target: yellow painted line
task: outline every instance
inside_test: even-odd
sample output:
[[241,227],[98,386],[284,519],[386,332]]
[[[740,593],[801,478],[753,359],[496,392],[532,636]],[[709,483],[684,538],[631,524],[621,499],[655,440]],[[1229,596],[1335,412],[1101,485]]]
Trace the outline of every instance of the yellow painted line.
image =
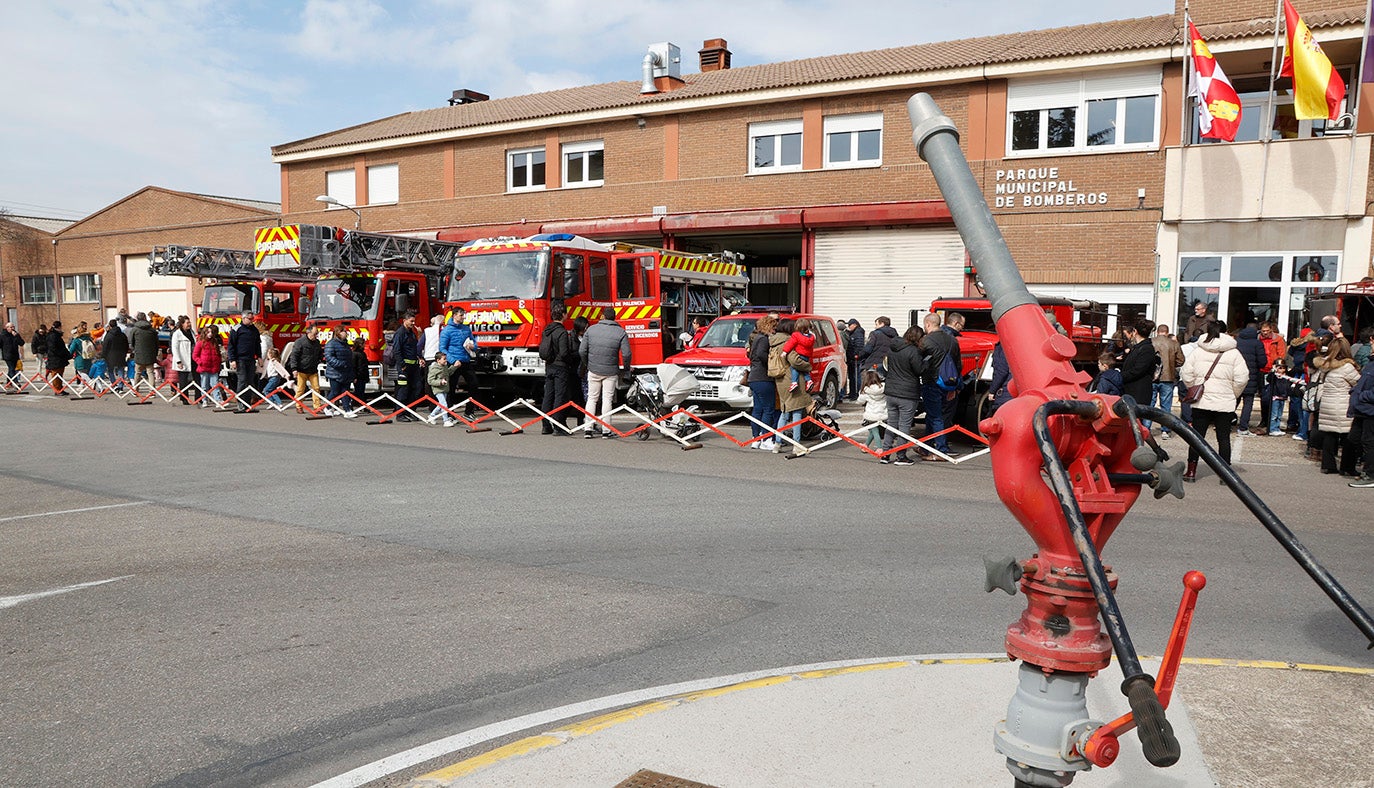
[[548,735],[539,735],[516,741],[479,756],[474,757],[442,769],[427,774],[418,779],[449,780],[464,776],[504,760],[548,747],[561,744],[564,740]]
[[679,705],[679,701],[675,699],[652,702],[606,714],[556,729],[551,733],[565,733],[570,738],[580,737],[606,729],[618,724],[640,718]]
[[796,674],[799,679],[811,679],[889,669],[907,667],[912,663],[904,661],[895,661],[893,662],[878,663],[804,672]]
[[1181,663],[1190,665],[1300,671],[1337,673],[1374,676],[1374,668],[1364,668],[1306,663],[1295,663],[1275,661],[1183,657]]
[[956,665],[974,665],[997,664],[1009,662],[1011,658],[1005,657],[988,657],[986,658],[961,658],[939,659],[925,659],[919,660],[914,664],[925,665],[937,665],[941,664]]
[[721,696],[743,690],[755,689],[789,682],[795,677],[791,674],[768,677],[696,692],[681,696],[680,699],[685,702],[692,702],[703,699]]

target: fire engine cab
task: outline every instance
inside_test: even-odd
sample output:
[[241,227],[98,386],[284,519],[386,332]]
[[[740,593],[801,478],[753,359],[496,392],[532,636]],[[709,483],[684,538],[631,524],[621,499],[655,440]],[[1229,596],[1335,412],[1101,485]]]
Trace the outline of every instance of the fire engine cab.
[[248,251],[194,246],[167,245],[154,247],[150,267],[150,274],[187,276],[214,280],[205,286],[196,324],[198,329],[211,325],[218,325],[226,342],[229,329],[237,325],[244,310],[253,312],[255,319],[268,325],[275,346],[280,349],[304,333],[307,303],[314,287],[313,275],[293,270],[265,271],[255,268],[253,253]]
[[600,319],[604,308],[611,307],[630,338],[633,367],[640,368],[655,366],[678,349],[678,337],[696,316],[712,319],[745,302],[746,275],[729,255],[698,255],[627,243],[602,243],[572,234],[544,234],[521,238],[498,238],[467,242],[460,252],[445,301],[446,319],[460,306],[486,354],[484,374],[495,377],[496,385],[530,392],[542,383],[544,368],[537,352],[543,330],[550,320],[552,304],[561,302],[567,309],[567,322],[582,316],[592,324]]
[[319,327],[319,340],[326,342],[337,332],[344,332],[350,342],[361,337],[369,363],[371,391],[393,388],[396,371],[381,363],[388,333],[394,331],[409,310],[415,310],[417,325],[423,328],[439,310],[443,283],[450,275],[461,244],[416,237],[355,231],[316,225],[286,225],[258,229],[255,244],[256,265],[259,270],[306,272],[317,276],[305,323]]

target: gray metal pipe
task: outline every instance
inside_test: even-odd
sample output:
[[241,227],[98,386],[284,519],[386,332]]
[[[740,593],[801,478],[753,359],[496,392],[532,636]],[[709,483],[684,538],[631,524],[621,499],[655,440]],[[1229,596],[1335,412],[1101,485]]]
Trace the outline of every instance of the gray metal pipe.
[[942,113],[929,94],[919,92],[906,102],[913,127],[913,138],[919,154],[929,164],[958,230],[980,276],[984,289],[989,297],[995,321],[1015,306],[1039,303],[1029,291],[993,218],[982,191],[976,182],[958,143],[958,133],[952,121]]

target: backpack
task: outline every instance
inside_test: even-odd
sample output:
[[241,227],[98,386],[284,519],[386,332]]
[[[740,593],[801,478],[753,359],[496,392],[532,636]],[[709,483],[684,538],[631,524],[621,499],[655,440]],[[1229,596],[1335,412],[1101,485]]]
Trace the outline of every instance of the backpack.
[[947,353],[939,365],[936,378],[936,384],[943,392],[951,392],[956,391],[961,387],[962,379],[961,371],[955,361],[953,355]]
[[1302,407],[1305,412],[1314,413],[1319,411],[1321,399],[1321,387],[1324,382],[1326,373],[1322,372],[1314,378],[1303,393]]
[[81,357],[85,360],[93,360],[96,356],[96,349],[94,344],[91,340],[85,339],[81,339],[80,351]]
[[767,368],[767,372],[770,378],[777,378],[787,374],[790,368],[785,354],[782,350],[783,344],[780,343],[769,349]]

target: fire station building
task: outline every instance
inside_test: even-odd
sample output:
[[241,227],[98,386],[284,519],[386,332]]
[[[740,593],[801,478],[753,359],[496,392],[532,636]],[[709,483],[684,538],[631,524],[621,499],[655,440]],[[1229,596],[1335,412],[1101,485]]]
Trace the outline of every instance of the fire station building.
[[[1232,325],[1263,317],[1294,333],[1311,292],[1369,275],[1371,254],[1370,149],[1374,104],[1338,122],[1295,120],[1289,79],[1270,84],[1271,64],[1283,55],[1270,0],[1194,0],[1190,16],[1242,98],[1243,122],[1236,142],[1202,142],[1186,87],[1186,32],[1181,0],[1173,14],[736,68],[725,40],[704,41],[694,74],[682,67],[692,57],[670,43],[651,45],[620,81],[495,100],[473,90],[457,90],[444,106],[397,115],[275,146],[281,181],[279,214],[251,204],[159,191],[135,195],[138,211],[116,205],[55,235],[56,275],[99,274],[121,283],[102,305],[141,309],[127,263],[160,242],[249,248],[252,223],[300,222],[463,239],[565,232],[694,252],[735,252],[747,270],[751,303],[788,304],[842,319],[890,315],[899,329],[936,297],[976,293],[976,276],[929,170],[914,150],[905,103],[915,91],[930,92],[960,130],[962,146],[1024,277],[1035,292],[1098,300],[1126,319],[1144,315],[1174,326],[1201,299]],[[1355,111],[1366,8],[1345,0],[1298,0],[1300,13],[1349,87],[1345,108]],[[205,219],[149,218],[143,209],[159,201],[189,207]],[[196,291],[179,283],[185,302],[192,307]]]

